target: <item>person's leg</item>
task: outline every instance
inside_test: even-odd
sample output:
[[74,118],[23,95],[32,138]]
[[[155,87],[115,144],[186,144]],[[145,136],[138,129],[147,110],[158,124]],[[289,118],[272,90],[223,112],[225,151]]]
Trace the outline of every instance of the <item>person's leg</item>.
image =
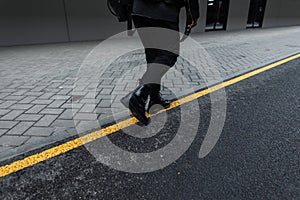
[[179,48],[180,40],[179,29],[178,24],[170,22],[160,21],[155,21],[154,27],[158,27],[167,29],[169,30],[164,31],[160,31],[159,37],[153,38],[151,42],[161,49],[150,49],[145,51],[148,64],[146,73],[143,76],[142,80],[147,83],[152,83],[150,95],[150,100],[149,105],[147,110],[149,111],[153,105],[161,105],[158,107],[151,111],[156,112],[161,106],[167,109],[170,105],[170,101],[163,99],[160,92],[161,88],[161,80],[163,76],[167,73],[170,68],[174,66],[177,61],[179,54]]
[[[133,93],[130,99],[129,108],[134,116],[140,120],[143,124],[147,125],[149,122],[145,114],[145,107],[149,94],[150,96],[150,107],[155,104],[160,104],[166,108],[170,106],[170,103],[161,98],[160,93],[160,89],[161,79],[168,70],[176,63],[179,52],[179,40],[178,25],[175,23],[156,20],[146,18],[142,17],[134,17],[133,19],[141,40],[145,48],[145,51],[147,63],[147,70],[141,79],[142,85],[137,88]],[[158,27],[153,29],[147,27]]]
[[170,68],[176,63],[179,52],[179,43],[180,39],[179,32],[179,27],[178,23],[152,19],[144,17],[138,16],[133,16],[134,25],[137,29],[140,38],[144,46],[147,64],[147,69],[146,73],[142,76],[142,82],[149,83],[156,83],[160,85],[161,79]]
[[[150,43],[151,41],[148,39],[146,39],[150,37],[146,37],[144,36],[148,33],[142,28],[145,28],[151,26],[150,21],[149,19],[144,17],[138,16],[134,16],[132,17],[134,24],[135,28],[137,28],[138,33],[142,42],[144,46],[144,47],[151,46]],[[145,50],[146,60],[148,64],[154,61],[155,57],[156,57],[155,52],[154,50],[150,48],[146,48],[145,47],[144,52]],[[123,105],[127,108],[129,108],[129,102],[132,95],[136,90],[133,91],[129,93],[120,100]],[[141,78],[138,83],[138,87],[143,85],[143,79]]]
[[156,56],[152,59],[152,62],[148,62],[146,71],[142,78],[143,82],[148,83],[152,83],[161,84],[161,80],[162,78],[167,72],[170,68],[174,66],[177,61],[177,59],[178,55],[168,51],[164,50],[157,49],[153,49],[151,54]]

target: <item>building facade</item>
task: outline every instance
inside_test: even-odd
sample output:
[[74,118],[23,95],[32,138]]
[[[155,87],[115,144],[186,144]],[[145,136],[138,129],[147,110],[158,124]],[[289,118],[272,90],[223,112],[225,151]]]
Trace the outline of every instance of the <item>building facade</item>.
[[[120,24],[116,20],[109,12],[106,5],[106,0],[8,0],[0,0],[0,46],[62,42],[76,41],[99,40],[107,38],[126,29],[126,24]],[[248,28],[264,28],[300,25],[300,0],[200,0],[200,8],[201,16],[196,32],[225,30],[229,31],[236,30],[242,30]],[[182,15],[182,27],[184,23],[184,12]]]

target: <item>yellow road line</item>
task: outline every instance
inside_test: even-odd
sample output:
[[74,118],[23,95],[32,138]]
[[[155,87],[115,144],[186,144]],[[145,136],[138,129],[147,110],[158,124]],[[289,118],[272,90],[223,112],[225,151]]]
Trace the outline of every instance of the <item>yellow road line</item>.
[[[14,162],[10,164],[0,167],[0,178],[34,165],[54,157],[60,155],[77,148],[90,142],[117,132],[122,129],[132,125],[138,122],[138,120],[134,118],[130,118],[128,119],[103,129],[99,130],[78,138],[62,144],[25,158]],[[253,71],[216,85],[212,87],[198,92],[188,96],[176,101],[172,102],[170,108],[160,111],[160,113],[174,108],[199,98],[208,94],[229,86],[239,82],[276,67],[295,59],[300,58],[300,53],[277,62]]]

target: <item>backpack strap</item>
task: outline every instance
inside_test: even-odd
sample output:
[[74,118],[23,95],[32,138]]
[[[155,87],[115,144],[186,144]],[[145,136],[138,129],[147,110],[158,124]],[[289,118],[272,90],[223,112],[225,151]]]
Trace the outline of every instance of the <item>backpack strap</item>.
[[127,32],[128,36],[133,36],[133,35],[135,32],[134,28],[133,30],[133,25],[132,14],[131,16],[132,12],[131,13],[132,9],[132,3],[129,3],[128,8],[128,10],[131,12],[128,12],[127,21]]
[[129,18],[128,16],[127,27],[127,32],[128,36],[133,36],[133,35],[135,31],[135,29],[133,29],[132,15],[131,17],[131,14]]
[[184,34],[180,41],[181,42],[182,42],[187,39],[190,34],[192,30],[191,26],[190,28],[189,26],[192,21],[193,21],[193,17],[191,11],[191,6],[189,0],[184,0],[185,4],[186,14],[187,15],[186,18],[186,24]]

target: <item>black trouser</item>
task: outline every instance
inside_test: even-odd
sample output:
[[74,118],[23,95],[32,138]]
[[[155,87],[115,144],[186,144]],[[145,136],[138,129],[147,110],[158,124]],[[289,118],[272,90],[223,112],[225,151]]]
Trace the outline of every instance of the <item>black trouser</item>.
[[[142,83],[161,83],[161,79],[168,70],[173,67],[176,62],[179,55],[180,45],[179,24],[175,22],[164,21],[162,20],[157,20],[145,17],[137,16],[133,16],[133,20],[134,24],[138,31],[141,40],[145,48],[146,59],[147,63],[147,70],[142,79]],[[157,27],[153,29],[149,27]],[[162,29],[156,29],[158,28],[164,28]]]

